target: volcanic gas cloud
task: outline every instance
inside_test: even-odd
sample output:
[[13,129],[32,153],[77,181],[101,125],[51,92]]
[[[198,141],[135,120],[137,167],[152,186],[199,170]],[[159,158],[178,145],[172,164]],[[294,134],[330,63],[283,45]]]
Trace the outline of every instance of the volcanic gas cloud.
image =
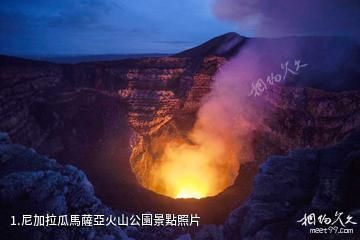
[[[275,43],[272,39],[264,40],[250,39],[240,50],[237,56],[223,66],[216,76],[211,93],[204,100],[194,127],[185,140],[181,138],[169,141],[165,148],[164,154],[157,159],[156,164],[152,168],[152,181],[146,184],[148,188],[160,193],[176,198],[200,198],[217,194],[233,183],[237,175],[239,166],[244,161],[252,159],[251,140],[251,132],[265,116],[261,105],[261,97],[255,99],[248,96],[253,82],[260,78],[265,78],[265,74],[277,72],[281,63],[298,59],[308,63],[306,59],[300,58],[297,40],[293,38],[287,38]],[[345,20],[339,23],[338,19],[350,19],[357,18],[354,11],[348,11],[349,6],[341,5],[341,7],[322,9],[324,4],[319,5],[317,1],[304,0],[304,4],[293,4],[288,1],[282,0],[275,1],[274,7],[269,8],[269,2],[264,0],[255,2],[248,0],[235,1],[231,0],[215,0],[214,13],[221,18],[239,23],[239,31],[258,33],[264,36],[304,35],[316,33],[322,33],[341,32],[347,29],[345,35],[358,34],[357,26]],[[328,18],[329,13],[334,16],[345,16],[352,14],[351,18]],[[323,19],[329,19],[326,25],[318,25],[322,21],[317,21],[319,17]],[[284,8],[290,11],[283,11]],[[321,11],[317,10],[321,7]]]
[[254,56],[249,57],[252,51],[243,51],[236,58],[223,66],[216,76],[211,92],[204,100],[198,113],[197,120],[192,130],[187,137],[187,141],[177,139],[169,141],[163,155],[154,168],[153,179],[150,189],[173,198],[201,198],[218,194],[233,183],[238,173],[239,165],[244,161],[251,159],[251,152],[249,148],[251,137],[251,130],[255,128],[256,118],[249,113],[248,100],[248,94],[257,66],[257,62]]

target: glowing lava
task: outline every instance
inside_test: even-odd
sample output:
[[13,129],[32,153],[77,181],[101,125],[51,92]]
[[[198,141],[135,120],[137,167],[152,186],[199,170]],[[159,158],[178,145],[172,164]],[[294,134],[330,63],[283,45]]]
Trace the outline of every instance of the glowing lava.
[[[174,198],[202,198],[217,195],[233,184],[237,176],[240,164],[253,159],[253,135],[258,127],[263,125],[264,116],[263,112],[269,106],[262,106],[262,100],[256,101],[249,97],[249,89],[263,68],[257,46],[253,48],[246,48],[235,58],[221,67],[213,82],[211,91],[201,101],[201,106],[197,113],[197,119],[190,131],[177,127],[177,115],[183,115],[182,110],[173,114],[174,120],[164,127],[157,133],[138,139],[139,148],[134,149],[131,159],[132,168],[140,184],[154,192]],[[184,110],[186,105],[187,99],[184,103]]]
[[182,189],[181,192],[175,197],[178,198],[194,198],[199,199],[205,196],[201,191],[195,190],[197,189],[191,190],[191,185],[190,187],[186,187],[183,191]]
[[198,199],[203,198],[209,196],[207,188],[209,187],[204,183],[194,182],[191,184],[183,184],[182,181],[180,181],[176,184],[175,189],[174,193],[175,192],[179,192],[175,195],[172,195],[173,197],[178,198],[193,198]]
[[232,184],[237,174],[238,168],[238,163],[235,152],[231,151],[234,147],[230,145],[225,146],[222,142],[211,142],[211,144],[199,144],[179,143],[174,141],[167,144],[164,154],[159,164],[155,175],[158,183],[157,186],[161,184],[163,189],[155,189],[155,191],[174,198],[195,198],[197,199],[215,195],[222,191],[227,187]]

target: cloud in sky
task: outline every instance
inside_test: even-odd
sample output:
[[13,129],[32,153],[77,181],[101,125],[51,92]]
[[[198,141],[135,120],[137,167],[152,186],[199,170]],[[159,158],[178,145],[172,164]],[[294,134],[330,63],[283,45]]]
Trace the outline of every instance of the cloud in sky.
[[360,0],[301,0],[296,1],[284,0],[215,0],[213,7],[213,13],[221,19],[238,23],[238,32],[250,36],[265,36],[274,37],[288,35],[342,35],[359,36],[360,32]]
[[142,53],[151,52],[173,53],[196,45],[215,36],[235,29],[235,25],[225,23],[219,20],[212,14],[210,0],[201,0],[197,1],[189,0],[180,1],[176,0],[138,0],[130,1],[108,0],[64,0],[60,1],[38,0],[1,0],[0,5],[0,54],[82,54],[125,53]]

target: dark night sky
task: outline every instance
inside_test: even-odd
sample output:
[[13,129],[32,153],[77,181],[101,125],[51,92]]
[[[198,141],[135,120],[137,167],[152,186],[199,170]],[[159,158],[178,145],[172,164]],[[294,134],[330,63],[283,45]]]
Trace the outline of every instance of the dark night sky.
[[92,54],[115,53],[173,53],[194,46],[215,36],[227,32],[235,30],[235,24],[219,21],[212,13],[210,0],[129,0],[125,1],[113,0],[58,0],[2,0],[0,4],[0,53],[5,54]]
[[133,0],[3,0],[0,3],[0,54],[17,55],[57,55],[80,54],[111,54],[134,53],[172,53],[192,47],[218,35],[231,31],[236,31],[245,36],[257,36],[276,37],[290,35],[359,35],[360,15],[360,0],[305,0],[299,1],[277,0]]

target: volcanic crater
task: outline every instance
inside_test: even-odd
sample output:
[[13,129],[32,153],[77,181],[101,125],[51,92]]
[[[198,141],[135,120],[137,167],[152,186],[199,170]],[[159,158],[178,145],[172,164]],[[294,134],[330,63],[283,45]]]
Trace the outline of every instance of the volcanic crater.
[[[259,98],[248,103],[254,105],[254,115],[266,112],[266,116],[252,131],[237,157],[242,164],[227,166],[227,173],[235,174],[230,180],[217,186],[216,190],[202,192],[203,186],[181,192],[168,182],[175,182],[182,177],[195,176],[193,180],[200,184],[219,181],[216,174],[208,175],[197,167],[189,171],[176,163],[163,171],[172,169],[170,176],[162,177],[160,172],[156,170],[169,144],[175,142],[179,145],[197,146],[189,136],[197,120],[199,110],[211,91],[216,73],[227,63],[250,41],[262,41],[244,38],[234,33],[229,33],[209,41],[200,46],[172,56],[164,57],[70,64],[59,64],[6,57],[1,57],[0,62],[1,93],[0,128],[9,133],[13,141],[33,148],[40,152],[58,160],[63,164],[72,164],[84,170],[95,188],[95,192],[104,203],[120,211],[128,212],[197,213],[204,223],[223,223],[231,211],[244,203],[251,193],[253,180],[260,164],[270,155],[285,155],[290,149],[328,146],[337,142],[360,125],[360,94],[359,90],[343,91],[342,86],[334,86],[333,90],[315,79],[322,79],[315,73],[311,83],[298,81],[275,85]],[[333,39],[304,38],[304,45],[311,48],[304,54],[305,58],[321,42],[328,42],[331,49]],[[192,163],[197,163],[197,155],[183,155]],[[340,71],[331,74],[333,78],[343,77]],[[267,108],[256,108],[259,101]],[[174,152],[174,157],[180,158],[182,153]],[[354,58],[341,63],[345,66]],[[314,60],[310,64],[322,58],[321,54]],[[232,48],[224,48],[230,41]]]

